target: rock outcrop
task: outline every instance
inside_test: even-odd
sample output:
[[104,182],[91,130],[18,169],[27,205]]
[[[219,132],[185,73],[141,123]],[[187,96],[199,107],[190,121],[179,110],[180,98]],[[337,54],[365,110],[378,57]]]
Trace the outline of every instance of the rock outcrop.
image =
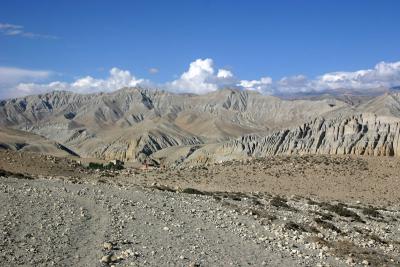
[[281,130],[267,136],[263,137],[256,135],[248,135],[232,141],[223,144],[217,149],[215,153],[220,156],[237,155],[258,157],[270,155],[285,154],[346,154],[380,156],[398,156],[400,153],[400,120],[386,117],[378,117],[372,114],[360,114],[349,117],[330,119],[318,118],[294,128]]

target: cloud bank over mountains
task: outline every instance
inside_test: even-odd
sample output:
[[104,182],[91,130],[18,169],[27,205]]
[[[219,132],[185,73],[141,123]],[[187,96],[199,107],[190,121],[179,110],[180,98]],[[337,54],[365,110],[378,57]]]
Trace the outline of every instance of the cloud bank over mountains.
[[303,75],[290,76],[275,80],[268,76],[261,77],[257,80],[248,80],[237,78],[231,70],[215,68],[212,58],[198,59],[190,63],[189,68],[177,79],[160,85],[149,80],[135,77],[130,71],[120,69],[115,67],[111,69],[107,78],[100,79],[89,76],[77,79],[70,83],[61,81],[43,82],[49,80],[52,76],[52,71],[41,71],[4,67],[0,67],[0,98],[7,98],[42,93],[57,90],[66,90],[79,93],[110,92],[126,87],[133,87],[137,86],[164,89],[173,92],[203,94],[225,88],[234,88],[257,91],[263,94],[274,95],[290,94],[302,92],[322,92],[326,90],[348,89],[359,90],[383,87],[400,86],[400,62],[380,62],[370,69],[360,70],[352,72],[330,72],[310,79]]

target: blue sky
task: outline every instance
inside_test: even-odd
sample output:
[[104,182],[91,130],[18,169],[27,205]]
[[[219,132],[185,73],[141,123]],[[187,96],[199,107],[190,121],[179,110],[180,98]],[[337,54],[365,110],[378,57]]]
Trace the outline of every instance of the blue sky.
[[[275,82],[289,77],[316,81],[320,75],[335,72],[355,72],[359,70],[374,70],[378,62],[397,63],[400,59],[400,15],[400,1],[363,1],[359,0],[349,1],[221,1],[88,1],[35,1],[3,0],[0,9],[0,65],[4,73],[0,75],[0,97],[17,83],[35,82],[40,84],[56,81],[70,83],[87,76],[102,81],[111,78],[110,69],[117,68],[121,71],[129,71],[134,80],[145,80],[147,84],[167,85],[173,89],[173,82],[178,81],[183,73],[190,72],[189,64],[201,58],[200,70],[210,62],[203,63],[209,57],[215,75],[199,78],[204,82],[213,83],[224,86],[231,84],[237,85],[244,81],[262,83],[260,78],[265,77],[272,79],[271,92],[278,90],[280,85]],[[17,77],[16,70],[31,71],[46,71],[49,75],[21,75]],[[218,69],[228,70],[234,77],[221,81],[217,75]],[[191,82],[179,84],[179,91],[185,91],[185,87],[197,86]],[[303,82],[296,83],[301,91],[306,87]],[[397,76],[397,65],[389,65],[394,71]],[[396,77],[391,78],[390,85],[397,83]],[[13,68],[10,80],[8,68]],[[369,85],[375,85],[368,76]]]

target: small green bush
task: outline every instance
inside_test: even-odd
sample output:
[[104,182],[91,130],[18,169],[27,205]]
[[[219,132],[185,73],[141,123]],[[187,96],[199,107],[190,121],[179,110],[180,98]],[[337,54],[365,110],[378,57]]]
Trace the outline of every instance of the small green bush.
[[123,165],[121,164],[114,164],[110,162],[110,163],[104,165],[100,163],[90,162],[88,166],[89,169],[107,170],[120,170],[124,169]]
[[89,169],[102,169],[104,168],[103,164],[100,163],[90,162],[88,166]]

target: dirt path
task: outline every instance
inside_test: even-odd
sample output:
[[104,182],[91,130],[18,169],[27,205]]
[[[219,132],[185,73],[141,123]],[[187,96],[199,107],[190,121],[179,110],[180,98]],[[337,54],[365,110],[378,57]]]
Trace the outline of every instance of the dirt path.
[[[124,189],[108,185],[85,185],[65,183],[61,181],[41,180],[27,180],[12,178],[1,178],[0,185],[1,191],[0,200],[3,204],[1,210],[1,223],[3,231],[0,237],[1,247],[0,260],[4,265],[49,266],[101,266],[106,264],[100,262],[103,256],[113,254],[120,257],[114,262],[118,262],[123,266],[132,265],[169,266],[188,266],[195,263],[210,266],[234,264],[236,266],[251,265],[260,266],[264,261],[274,265],[283,263],[287,266],[296,266],[295,261],[286,258],[278,253],[273,254],[249,238],[242,237],[232,229],[235,225],[230,222],[231,214],[211,198],[191,195],[181,195],[166,192],[139,190],[134,188]],[[251,225],[247,217],[236,219],[243,225]],[[113,250],[104,250],[103,242],[111,242]]]
[[[400,210],[387,210],[371,209],[370,214],[363,214],[364,206],[340,206],[298,198],[285,199],[269,195],[259,195],[220,193],[193,191],[187,193],[169,192],[169,188],[149,189],[133,186],[118,186],[111,183],[90,183],[76,184],[56,179],[25,179],[9,177],[0,177],[0,200],[3,204],[1,209],[0,262],[5,266],[21,265],[26,266],[171,266],[313,266],[320,263],[340,266],[347,261],[348,254],[353,255],[352,261],[361,263],[366,259],[370,264],[385,263],[389,266],[399,264],[400,235],[396,222],[400,217]],[[347,236],[352,240],[344,252],[339,249]]]

